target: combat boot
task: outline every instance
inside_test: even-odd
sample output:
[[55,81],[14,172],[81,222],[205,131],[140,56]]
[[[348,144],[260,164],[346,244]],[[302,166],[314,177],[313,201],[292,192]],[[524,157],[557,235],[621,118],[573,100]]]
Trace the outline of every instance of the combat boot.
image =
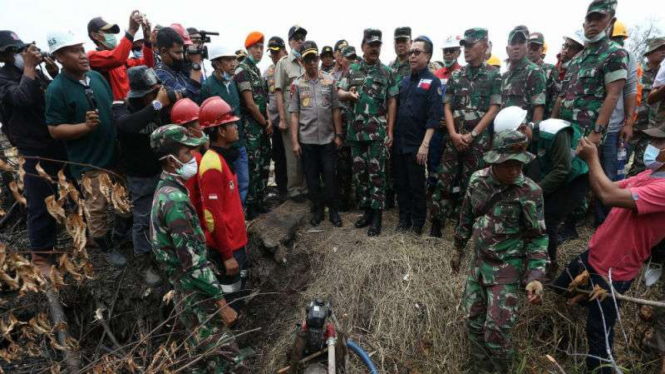
[[356,221],[355,226],[357,228],[363,228],[368,226],[371,224],[373,215],[374,215],[374,211],[370,208],[364,208],[364,213],[362,217]]
[[324,217],[324,209],[322,205],[318,204],[314,204],[312,210],[312,217],[310,221],[311,225],[316,227],[317,226],[323,221]]
[[334,227],[342,227],[343,225],[341,218],[336,208],[329,208],[329,220]]
[[444,226],[441,220],[437,219],[433,219],[431,223],[430,233],[430,237],[441,238],[442,238],[442,231]]
[[382,212],[380,209],[374,211],[370,228],[368,230],[368,236],[372,237],[380,235],[382,226]]

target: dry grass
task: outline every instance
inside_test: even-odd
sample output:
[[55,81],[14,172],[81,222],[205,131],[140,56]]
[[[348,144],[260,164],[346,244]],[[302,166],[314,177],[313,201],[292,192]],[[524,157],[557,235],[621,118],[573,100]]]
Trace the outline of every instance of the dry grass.
[[[353,229],[354,214],[345,214],[345,228],[334,230],[326,223],[320,232],[308,232],[309,226],[298,233],[293,255],[310,257],[312,283],[301,296],[301,306],[317,294],[333,300],[336,314],[344,328],[370,354],[381,373],[462,373],[466,370],[468,344],[460,301],[464,286],[464,275],[453,275],[448,267],[452,252],[451,229],[446,230],[445,240],[394,234],[395,218],[392,211],[385,219],[383,236],[368,239],[364,230]],[[548,290],[542,306],[522,305],[520,322],[514,331],[514,342],[521,357],[514,373],[538,373],[555,372],[544,355],[553,355],[569,374],[584,372],[584,357],[572,355],[586,353],[584,327],[587,311],[580,307],[567,307],[563,298]],[[628,347],[618,326],[616,330],[615,345],[617,361],[631,373],[655,373],[655,360],[638,349],[646,326],[637,319],[635,306],[627,305],[621,309],[629,341]],[[292,344],[294,326],[303,316],[304,311],[273,326],[281,334],[261,360],[261,373],[273,373],[284,364],[284,352]],[[566,244],[560,250],[562,264],[584,250],[587,240],[578,240]],[[648,290],[640,283],[636,283],[630,295],[657,299],[660,291]],[[582,229],[582,238],[588,238],[592,232]],[[469,268],[470,247],[464,267]]]

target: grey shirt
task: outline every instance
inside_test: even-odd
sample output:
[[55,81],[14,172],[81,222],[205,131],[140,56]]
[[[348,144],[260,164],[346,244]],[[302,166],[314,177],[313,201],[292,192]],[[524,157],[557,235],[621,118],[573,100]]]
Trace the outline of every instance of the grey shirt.
[[[292,50],[288,55],[279,60],[275,68],[275,90],[281,90],[284,100],[284,109],[288,114],[289,102],[289,90],[294,80],[305,73],[305,69],[298,61]],[[285,121],[289,122],[288,117]]]
[[624,101],[628,96],[637,94],[638,76],[638,62],[632,53],[628,51],[629,58],[628,65],[628,73],[626,83],[623,89],[623,95],[619,97],[619,99],[609,121],[607,132],[613,133],[621,131],[622,128],[625,122],[625,108]]
[[333,118],[333,109],[343,107],[338,98],[335,81],[327,74],[320,71],[317,79],[309,79],[304,75],[296,80],[291,87],[290,101],[287,112],[299,114],[299,139],[301,143],[322,145],[331,143],[334,139],[335,133]]

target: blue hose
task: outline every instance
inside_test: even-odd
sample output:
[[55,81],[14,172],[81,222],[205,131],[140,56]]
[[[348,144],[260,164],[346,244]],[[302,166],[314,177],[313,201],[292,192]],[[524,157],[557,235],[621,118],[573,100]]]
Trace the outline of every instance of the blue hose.
[[365,365],[370,371],[373,374],[378,374],[378,370],[377,370],[368,354],[358,345],[350,339],[347,339],[347,347],[351,349],[357,356],[359,356]]

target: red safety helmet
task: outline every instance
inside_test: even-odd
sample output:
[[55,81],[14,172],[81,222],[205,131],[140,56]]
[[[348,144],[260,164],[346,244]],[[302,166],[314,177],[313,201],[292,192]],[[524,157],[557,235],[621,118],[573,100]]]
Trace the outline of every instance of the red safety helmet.
[[173,106],[170,114],[172,123],[180,125],[183,125],[196,120],[199,119],[199,113],[200,109],[198,105],[189,98],[183,98],[185,99],[178,100]]
[[194,44],[192,42],[188,32],[181,24],[177,23],[174,23],[169,26],[173,29],[178,33],[183,40],[185,46],[189,46]]
[[202,103],[199,115],[199,124],[203,129],[217,126],[232,122],[239,121],[239,118],[233,114],[232,108],[219,96],[214,96],[207,99]]

